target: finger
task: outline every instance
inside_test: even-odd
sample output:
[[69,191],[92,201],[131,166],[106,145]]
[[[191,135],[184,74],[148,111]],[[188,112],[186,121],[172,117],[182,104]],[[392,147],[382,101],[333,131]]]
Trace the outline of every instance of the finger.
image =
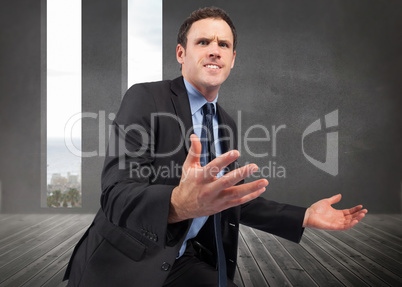
[[246,195],[240,198],[228,201],[227,200],[227,205],[225,209],[243,204],[252,200],[258,197],[264,192],[266,191],[266,188],[264,187]]
[[353,227],[364,218],[367,210],[363,210],[362,212],[359,212],[359,214],[353,218],[350,222],[345,228],[346,230],[351,228]]
[[365,211],[367,210],[364,210],[360,212],[359,213],[355,218],[359,221],[365,217],[366,213]]
[[193,134],[190,136],[191,144],[190,149],[186,158],[184,165],[187,165],[185,164],[192,166],[200,163],[200,156],[202,147],[199,139],[197,135]]
[[256,181],[239,185],[231,187],[227,189],[223,190],[221,194],[222,198],[228,201],[240,199],[253,193],[259,191],[263,189],[265,190],[266,186],[270,183],[265,179],[261,179]]
[[360,210],[360,211],[355,213],[351,215],[352,217],[352,219],[358,219],[359,221],[363,218],[364,218],[367,212],[367,211],[365,208],[364,210]]
[[239,182],[258,170],[258,166],[254,164],[249,164],[249,165],[236,169],[224,175],[212,183],[211,187],[215,190],[223,190],[233,186]]
[[204,167],[206,172],[206,174],[210,175],[211,177],[215,177],[220,171],[239,158],[240,154],[237,150],[232,150],[216,158],[210,162]]
[[335,195],[327,199],[329,200],[331,205],[337,203],[341,200],[342,197],[341,194],[336,194],[338,195]]
[[352,208],[344,210],[344,212],[347,216],[348,214],[352,215],[357,212],[359,212],[362,208],[364,206],[360,205],[357,205],[359,206],[356,206]]
[[356,223],[360,222],[365,216],[366,213],[365,210],[363,211],[359,211],[359,212],[349,216],[349,218],[346,222],[345,226],[349,226],[347,227],[349,228],[353,227]]

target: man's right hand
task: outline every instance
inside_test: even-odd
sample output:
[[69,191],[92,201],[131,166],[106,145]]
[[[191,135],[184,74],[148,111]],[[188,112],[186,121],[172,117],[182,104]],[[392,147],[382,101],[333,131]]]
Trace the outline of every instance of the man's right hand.
[[244,203],[256,198],[265,191],[268,181],[264,179],[257,180],[253,182],[237,185],[236,184],[258,170],[258,166],[254,164],[250,164],[232,171],[218,178],[217,177],[219,172],[237,159],[240,155],[238,151],[234,150],[228,152],[216,158],[202,168],[200,164],[201,144],[199,139],[194,133],[191,137],[191,147],[183,166],[182,175],[180,183],[172,192],[168,223],[172,223],[179,222],[187,219],[211,215],[221,211]]

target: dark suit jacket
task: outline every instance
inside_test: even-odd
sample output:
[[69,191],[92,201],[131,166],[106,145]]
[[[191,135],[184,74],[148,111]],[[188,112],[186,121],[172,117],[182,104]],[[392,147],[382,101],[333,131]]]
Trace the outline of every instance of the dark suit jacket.
[[[102,186],[101,207],[92,224],[76,246],[65,275],[65,279],[69,279],[69,286],[162,286],[175,260],[192,220],[188,220],[174,224],[167,224],[172,190],[178,185],[181,175],[181,167],[187,155],[192,127],[192,121],[188,97],[182,76],[174,80],[134,85],[127,91],[115,120],[102,175]],[[258,198],[245,204],[222,212],[222,225],[223,241],[227,262],[227,270],[229,278],[233,278],[236,264],[239,223],[272,233],[296,242],[300,240],[303,230],[302,225],[305,209]],[[219,132],[223,153],[237,147],[237,133],[235,121],[217,104],[218,121],[221,127]],[[195,240],[215,256],[213,229],[212,220],[208,220]],[[232,163],[228,169],[234,169],[237,163]]]

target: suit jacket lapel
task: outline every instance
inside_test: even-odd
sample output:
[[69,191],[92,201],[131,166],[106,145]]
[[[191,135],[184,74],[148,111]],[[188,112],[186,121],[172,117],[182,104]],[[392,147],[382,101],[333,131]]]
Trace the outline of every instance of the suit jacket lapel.
[[186,154],[190,146],[190,136],[192,133],[193,128],[191,112],[189,101],[186,89],[184,84],[183,77],[179,77],[171,81],[171,90],[172,92],[171,99],[177,118],[178,128],[180,129],[185,145]]
[[[191,111],[188,97],[186,89],[184,84],[183,77],[179,77],[171,81],[171,92],[172,90],[171,100],[177,117],[178,127],[184,140],[185,144],[186,153],[188,153],[188,149],[190,146],[190,136],[193,132],[193,127]],[[221,144],[222,152],[223,153],[235,148],[237,146],[236,142],[237,138],[236,139],[237,134],[236,127],[229,125],[230,121],[230,117],[218,103],[217,105],[217,111],[219,127],[219,139]]]

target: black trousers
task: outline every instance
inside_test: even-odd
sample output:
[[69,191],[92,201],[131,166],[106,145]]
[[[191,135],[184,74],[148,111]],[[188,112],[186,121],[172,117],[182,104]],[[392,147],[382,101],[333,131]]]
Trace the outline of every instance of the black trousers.
[[[174,263],[168,277],[163,286],[164,287],[190,287],[188,286],[197,287],[218,287],[218,271],[213,267],[205,262],[196,257],[196,252],[192,245],[191,241],[188,241],[186,250],[182,256],[178,259]],[[238,287],[232,281],[228,279],[228,287]]]

